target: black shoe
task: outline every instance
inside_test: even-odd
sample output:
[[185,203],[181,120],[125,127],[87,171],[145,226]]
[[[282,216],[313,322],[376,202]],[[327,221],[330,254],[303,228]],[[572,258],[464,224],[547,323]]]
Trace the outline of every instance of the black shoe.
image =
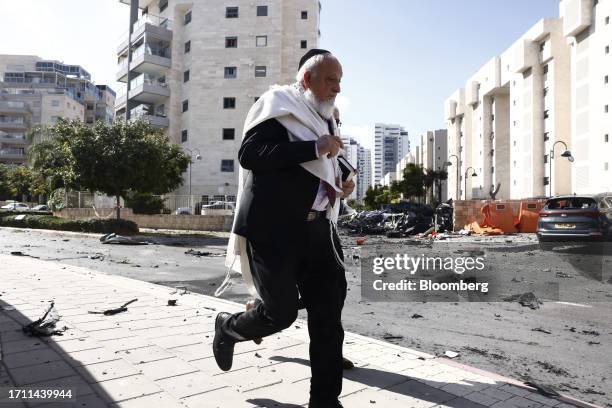
[[353,368],[354,368],[354,363],[346,358],[344,356],[343,359],[343,363],[342,361],[343,369],[344,370],[349,370]]
[[223,334],[222,329],[222,325],[233,315],[225,312],[220,312],[217,316],[215,322],[215,336],[213,342],[213,351],[216,362],[221,370],[225,371],[229,371],[232,367],[234,348],[235,342]]

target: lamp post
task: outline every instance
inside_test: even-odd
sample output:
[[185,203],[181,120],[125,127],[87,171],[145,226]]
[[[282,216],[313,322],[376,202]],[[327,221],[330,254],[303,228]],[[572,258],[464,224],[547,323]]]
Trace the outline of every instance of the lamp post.
[[468,167],[465,172],[465,180],[464,178],[465,188],[464,190],[465,194],[465,198],[467,201],[467,179],[469,170],[471,169],[473,170],[473,174],[472,172],[471,177],[476,177],[477,175],[474,168],[472,167]]
[[[190,149],[184,146],[184,150],[188,151],[190,153],[189,174],[189,193],[190,199],[191,201],[192,189],[192,163],[194,158],[194,156],[196,160],[202,160],[202,157],[200,152],[199,149],[195,148],[196,149]],[[194,155],[195,152],[195,156]]]
[[565,148],[565,150],[561,155],[561,157],[566,157],[569,161],[573,163],[574,159],[571,153],[568,149],[568,148],[567,144],[563,141],[556,141],[553,145],[550,151],[549,158],[549,196],[552,197],[552,162],[554,158],[554,152],[555,146],[559,143],[563,144]]
[[[459,200],[460,198],[459,190],[460,182],[460,172],[459,157],[453,154],[449,156],[449,159],[454,157],[455,158],[457,163],[456,180],[456,199]],[[446,162],[448,166],[452,165],[452,162],[448,161],[449,162]]]

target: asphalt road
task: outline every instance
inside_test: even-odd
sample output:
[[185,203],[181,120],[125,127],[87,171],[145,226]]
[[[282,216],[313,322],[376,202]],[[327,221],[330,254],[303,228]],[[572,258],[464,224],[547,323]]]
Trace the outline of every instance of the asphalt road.
[[[383,301],[365,300],[362,296],[361,268],[358,260],[352,261],[354,238],[343,236],[348,261],[347,276],[349,288],[343,316],[344,325],[347,330],[439,355],[448,350],[458,352],[458,361],[512,377],[547,385],[598,405],[612,407],[612,254],[608,248],[562,246],[550,251],[541,251],[533,237],[516,235],[511,237],[480,238],[466,237],[428,243],[411,240],[388,240],[377,237],[368,238],[360,254],[365,263],[366,253],[389,252],[406,253],[416,256],[484,256],[488,267],[496,272],[498,296],[524,293],[526,284],[561,283],[559,296],[541,297],[542,304],[536,309],[520,305],[517,301],[493,302],[489,301],[467,302],[466,297],[444,302]],[[226,269],[223,265],[227,235],[152,235],[140,237],[152,244],[132,246],[100,244],[98,237],[0,228],[0,252],[9,253],[14,251],[43,260],[84,267],[105,273],[115,274],[212,295],[225,276]],[[244,303],[249,296],[238,278],[223,297]],[[117,299],[119,305],[127,299]],[[194,255],[190,250],[203,252]]]

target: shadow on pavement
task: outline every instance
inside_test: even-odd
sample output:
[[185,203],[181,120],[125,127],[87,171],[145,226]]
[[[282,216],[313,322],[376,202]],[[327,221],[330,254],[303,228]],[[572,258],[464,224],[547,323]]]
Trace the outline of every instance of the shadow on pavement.
[[279,402],[271,399],[258,398],[256,399],[248,399],[245,401],[252,404],[256,407],[285,408],[303,408],[303,405],[298,405]]

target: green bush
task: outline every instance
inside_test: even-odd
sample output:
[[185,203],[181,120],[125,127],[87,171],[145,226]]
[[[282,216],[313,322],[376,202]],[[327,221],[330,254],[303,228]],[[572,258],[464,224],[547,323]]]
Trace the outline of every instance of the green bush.
[[44,229],[81,232],[100,233],[116,233],[122,235],[129,235],[138,233],[138,228],[137,224],[129,220],[103,219],[77,220],[70,220],[49,215],[35,215],[27,214],[25,218],[21,220],[15,220],[15,214],[7,215],[3,213],[0,216],[0,226],[22,228]]
[[161,197],[146,193],[136,193],[129,197],[126,201],[126,207],[131,208],[134,214],[160,214],[164,209],[164,203]]

